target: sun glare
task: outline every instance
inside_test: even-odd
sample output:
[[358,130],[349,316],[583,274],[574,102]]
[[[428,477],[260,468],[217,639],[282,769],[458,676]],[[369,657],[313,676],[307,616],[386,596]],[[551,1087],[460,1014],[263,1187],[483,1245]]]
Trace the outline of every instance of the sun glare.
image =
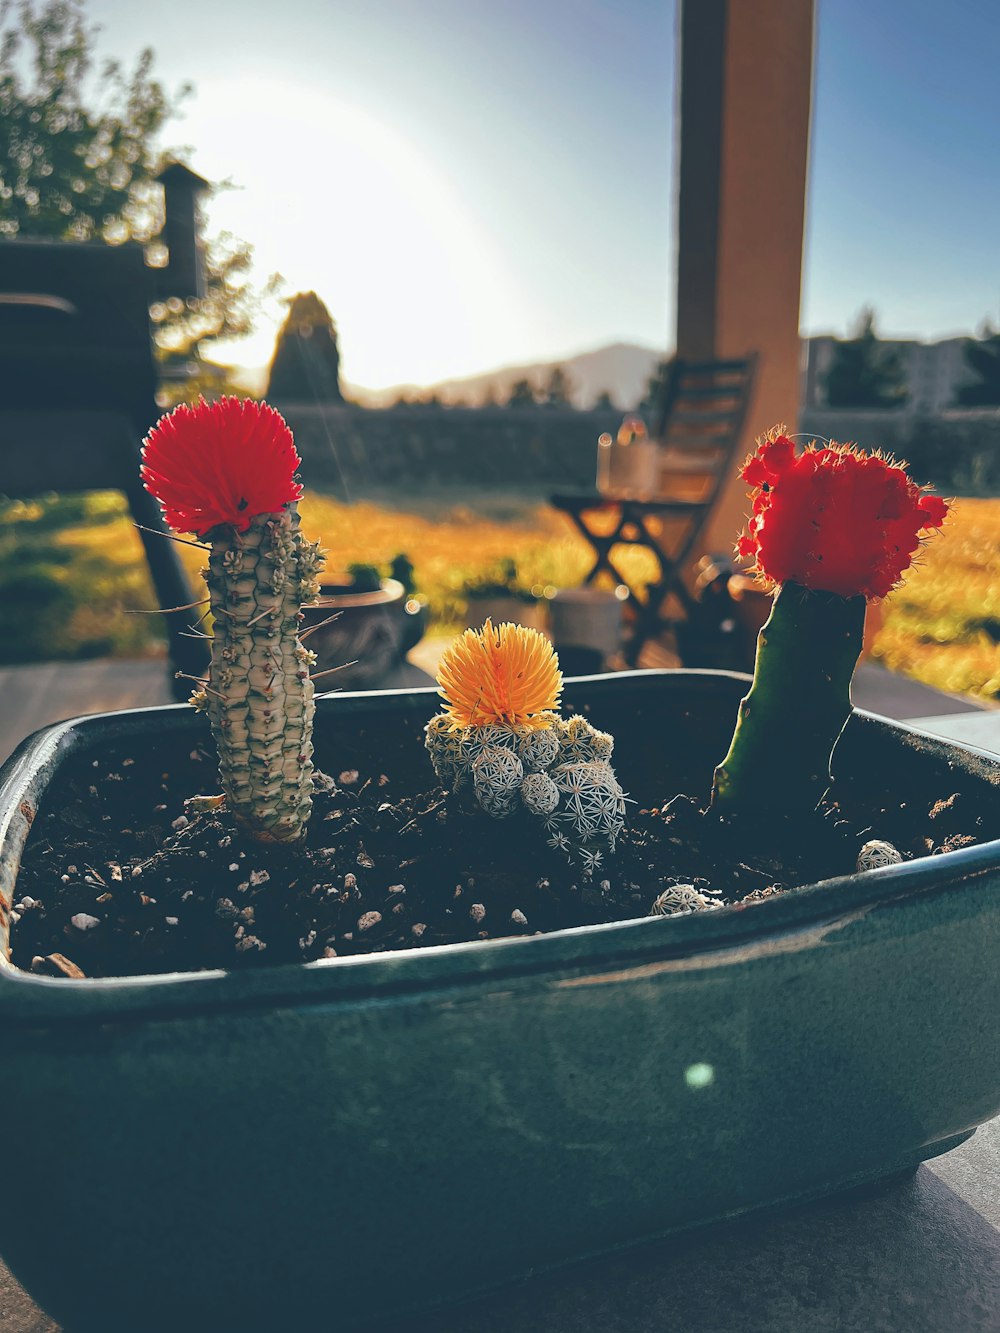
[[[227,229],[252,241],[258,278],[277,271],[285,278],[284,294],[313,288],[329,306],[339,326],[344,378],[372,388],[403,382],[421,383],[477,371],[494,361],[527,317],[497,244],[464,204],[458,192],[401,130],[389,128],[357,107],[319,92],[253,83],[253,101],[247,101],[246,84],[204,86],[184,129],[196,143],[226,144],[196,155],[198,169],[213,179],[231,178],[240,188],[220,194],[209,206],[209,232]],[[267,361],[284,308],[274,301],[253,338],[218,348],[219,353],[248,365]],[[198,122],[212,120],[213,134],[201,134]]]

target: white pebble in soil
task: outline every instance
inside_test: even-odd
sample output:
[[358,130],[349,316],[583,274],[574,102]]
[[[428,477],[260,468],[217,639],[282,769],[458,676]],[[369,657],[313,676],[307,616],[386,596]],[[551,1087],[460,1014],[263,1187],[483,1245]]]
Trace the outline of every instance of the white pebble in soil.
[[237,939],[235,947],[238,952],[245,952],[251,950],[264,951],[267,947],[266,943],[262,941],[257,937],[253,935],[245,935]]

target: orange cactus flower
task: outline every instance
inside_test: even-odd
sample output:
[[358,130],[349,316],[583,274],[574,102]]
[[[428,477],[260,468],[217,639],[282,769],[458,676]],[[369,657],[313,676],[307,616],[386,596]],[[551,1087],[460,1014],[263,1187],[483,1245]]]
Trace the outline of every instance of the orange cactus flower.
[[928,530],[940,527],[949,509],[945,500],[924,493],[893,460],[879,455],[867,455],[852,446],[809,447],[797,454],[793,442],[776,427],[757,442],[757,450],[747,461],[741,473],[752,488],[753,514],[736,547],[739,555],[756,558],[755,572],[772,585],[789,581],[844,597],[882,598],[899,583]]
[[254,516],[277,512],[302,495],[302,487],[292,480],[300,462],[290,430],[281,415],[266,403],[225,396],[210,404],[202,400],[194,407],[182,405],[160,419],[143,442],[141,476],[145,487],[161,504],[167,524],[176,531],[204,536],[217,526],[228,525],[245,532]]
[[488,618],[480,630],[467,630],[445,651],[438,670],[440,692],[446,703],[446,714],[455,725],[464,727],[494,724],[521,725],[537,730],[549,725],[551,718],[545,715],[557,708],[563,681],[557,657],[548,640],[536,630],[505,622],[495,628]]

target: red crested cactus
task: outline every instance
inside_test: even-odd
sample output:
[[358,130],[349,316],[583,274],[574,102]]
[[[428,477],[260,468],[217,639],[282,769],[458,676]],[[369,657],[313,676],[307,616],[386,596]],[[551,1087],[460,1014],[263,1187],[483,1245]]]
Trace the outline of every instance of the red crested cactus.
[[793,442],[776,428],[761,440],[740,474],[752,488],[753,514],[736,547],[740,556],[756,558],[755,572],[773,587],[789,581],[846,597],[883,598],[897,585],[921,543],[921,534],[941,526],[949,506],[941,499],[924,493],[898,464],[878,454],[866,455],[850,445],[811,446],[797,454]]
[[227,525],[245,532],[255,516],[279,512],[302,496],[302,487],[293,479],[300,462],[289,428],[279,413],[266,403],[225,396],[210,404],[203,400],[194,408],[182,404],[160,420],[143,443],[141,474],[145,488],[160,501],[167,524],[176,531],[205,536],[218,526]]
[[297,639],[301,605],[316,599],[322,556],[318,546],[301,537],[296,502],[303,491],[294,476],[299,460],[290,431],[278,412],[264,403],[222,397],[218,402],[179,407],[160,420],[144,442],[141,474],[145,487],[161,502],[167,523],[178,532],[193,532],[211,543],[206,579],[214,624],[209,680],[192,694],[191,703],[208,714],[220,756],[220,774],[227,804],[241,829],[256,840],[291,842],[302,836],[311,810],[313,687],[308,668],[316,660]]
[[850,684],[862,645],[866,601],[883,597],[898,584],[928,532],[941,526],[949,508],[945,501],[922,491],[898,464],[879,454],[867,455],[853,446],[809,446],[800,452],[779,426],[760,439],[741,474],[751,487],[753,513],[736,547],[740,555],[756,559],[755,573],[777,590],[771,616],[759,634],[753,686],[743,701],[729,753],[714,775],[713,804],[719,811],[791,814],[815,807],[829,783],[831,753],[851,711]]

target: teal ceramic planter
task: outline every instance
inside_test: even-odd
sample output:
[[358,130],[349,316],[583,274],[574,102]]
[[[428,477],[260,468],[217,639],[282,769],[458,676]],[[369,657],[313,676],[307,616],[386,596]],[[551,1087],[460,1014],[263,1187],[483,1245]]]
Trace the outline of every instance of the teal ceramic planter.
[[[952,1145],[1000,1110],[1000,841],[819,885],[746,908],[564,931],[546,936],[260,970],[76,982],[33,977],[0,966],[8,1136],[0,1250],[29,1292],[69,1330],[114,1333],[360,1327],[612,1247],[895,1174]],[[679,788],[702,793],[727,742],[746,678],[713,673],[646,673],[571,682],[568,699],[617,736],[616,770],[641,801]],[[59,725],[28,741],[2,772],[2,873],[7,900],[28,822],[96,752],[141,754],[154,764],[182,762],[204,722],[182,707],[123,714]],[[838,781],[853,801],[892,797],[902,808],[958,792],[968,814],[996,818],[1000,765],[984,757],[857,714],[838,752]],[[318,718],[317,755],[327,768],[353,737],[427,781],[418,735],[437,698],[428,691],[325,699]]]

